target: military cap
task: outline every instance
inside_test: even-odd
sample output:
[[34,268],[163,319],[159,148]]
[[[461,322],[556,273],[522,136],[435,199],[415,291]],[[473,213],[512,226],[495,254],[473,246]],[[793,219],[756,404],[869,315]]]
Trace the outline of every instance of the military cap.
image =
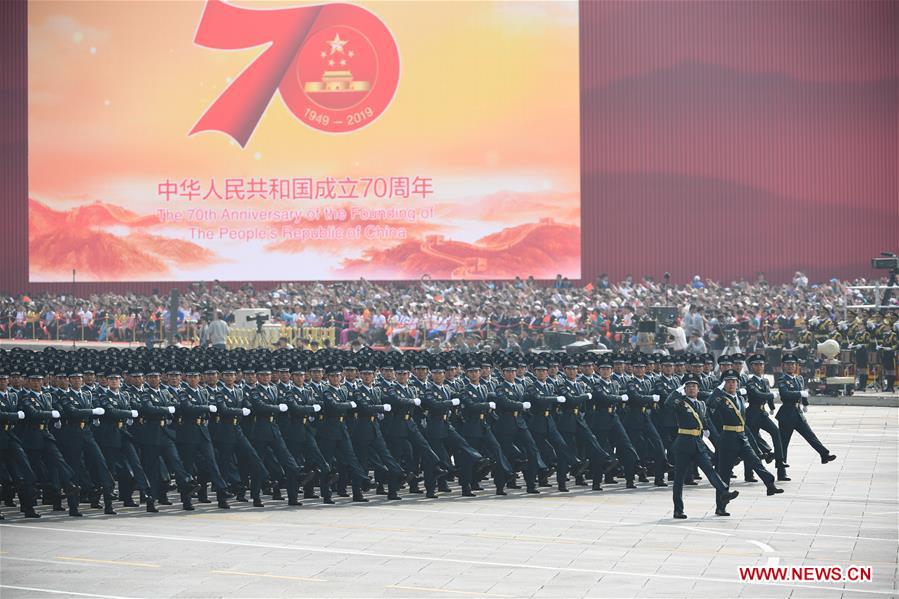
[[731,368],[725,370],[722,375],[723,380],[734,379],[739,380],[740,375],[736,369]]
[[700,380],[698,376],[694,374],[688,374],[683,377],[682,382],[683,385],[692,384],[700,385],[701,384]]

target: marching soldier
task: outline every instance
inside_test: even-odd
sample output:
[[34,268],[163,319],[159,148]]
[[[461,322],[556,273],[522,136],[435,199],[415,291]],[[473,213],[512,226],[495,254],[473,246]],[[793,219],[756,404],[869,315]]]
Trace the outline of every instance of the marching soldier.
[[546,468],[541,458],[534,440],[529,431],[523,415],[530,410],[533,404],[525,398],[523,389],[515,380],[517,362],[509,359],[502,367],[503,380],[496,388],[496,403],[499,416],[498,422],[494,426],[494,433],[507,457],[513,454],[515,445],[526,454],[526,462],[523,472],[526,485],[526,493],[539,494],[536,484],[537,470]]
[[682,494],[683,486],[688,475],[689,470],[694,464],[699,467],[716,489],[716,516],[730,516],[726,509],[727,504],[738,496],[739,492],[729,490],[728,483],[719,476],[712,465],[709,454],[703,439],[710,436],[706,419],[701,416],[700,401],[698,397],[700,378],[693,374],[687,374],[684,379],[682,387],[673,391],[664,400],[665,404],[671,406],[677,423],[677,435],[672,444],[672,451],[675,462],[675,474],[673,487],[674,519],[686,519]]
[[151,513],[156,512],[155,499],[151,496],[149,482],[141,465],[139,456],[134,444],[134,438],[130,428],[138,414],[132,405],[132,399],[121,390],[121,373],[116,367],[108,367],[103,374],[104,388],[101,384],[101,390],[97,398],[97,404],[104,412],[100,419],[100,424],[96,439],[111,471],[115,473],[119,483],[119,495],[123,502],[123,507],[136,507],[132,495],[135,486],[147,497],[146,510]]
[[144,423],[144,431],[138,441],[141,445],[141,459],[151,487],[151,494],[160,505],[172,505],[163,486],[163,475],[174,471],[177,486],[182,500],[186,502],[183,508],[188,511],[192,510],[191,495],[197,487],[192,476],[186,469],[178,453],[175,443],[175,433],[171,427],[176,410],[175,399],[168,390],[162,387],[160,370],[152,365],[145,374],[146,384],[136,399],[138,411]]
[[[469,358],[465,366],[466,382],[459,394],[462,410],[462,422],[461,433],[471,446],[484,456],[489,456],[493,462],[494,483],[497,495],[507,495],[504,489],[507,481],[513,477],[512,468],[491,430],[488,418],[492,420],[496,407],[495,394],[488,392],[486,387],[479,382],[482,370],[479,356],[475,355]],[[472,490],[480,490],[478,482],[482,473],[474,472]]]
[[244,479],[241,474],[241,466],[247,470],[250,483],[250,495],[254,507],[264,507],[261,497],[262,482],[269,479],[269,474],[262,460],[248,440],[240,424],[242,419],[249,417],[252,413],[244,396],[243,389],[236,385],[236,368],[231,364],[224,364],[221,369],[221,383],[215,387],[211,400],[217,408],[215,415],[216,425],[212,434],[213,443],[218,455],[218,461],[222,470],[222,477],[234,487],[241,487]]
[[800,434],[812,447],[820,455],[822,464],[835,460],[836,456],[830,453],[813,432],[805,418],[804,414],[808,409],[808,393],[803,379],[798,373],[799,367],[797,358],[792,353],[784,356],[782,361],[785,373],[779,382],[778,389],[782,404],[776,415],[779,425],[783,450],[783,458],[785,462],[788,458],[788,447],[794,431]]
[[[25,420],[26,413],[18,408],[17,394],[8,387],[9,375],[4,366],[0,365],[0,467],[4,467],[7,474],[3,484],[18,488],[20,507],[26,518],[37,518],[41,516],[34,511],[36,476],[22,446],[21,441],[13,426]],[[11,493],[7,495],[8,489],[4,489],[4,498],[11,497]]]
[[250,405],[252,424],[251,442],[259,456],[269,456],[275,461],[272,467],[266,466],[271,475],[278,468],[283,469],[286,475],[288,505],[301,506],[298,496],[300,468],[287,448],[276,419],[278,415],[288,412],[289,406],[280,399],[276,386],[271,384],[272,372],[268,365],[260,365],[255,368],[257,383],[249,389],[248,398]]
[[[461,403],[455,391],[446,384],[445,377],[447,367],[439,357],[434,360],[430,370],[432,379],[425,384],[421,398],[425,419],[423,424],[425,437],[431,447],[444,467],[450,469],[452,465],[450,455],[454,456],[463,493],[471,493],[472,475],[477,463],[483,464],[483,456],[471,447],[467,441],[457,432],[452,423],[453,417]],[[442,492],[450,492],[445,481],[441,480],[438,489]]]
[[382,477],[386,474],[388,500],[402,500],[398,493],[404,472],[401,466],[389,451],[382,433],[378,419],[391,412],[392,405],[385,402],[381,389],[374,385],[374,369],[370,357],[357,369],[361,375],[361,381],[354,390],[350,398],[358,405],[354,415],[356,422],[352,431],[352,444],[363,471],[367,473],[371,466],[380,471]]
[[525,396],[533,405],[528,425],[530,431],[545,463],[549,466],[555,460],[557,487],[560,492],[568,492],[567,475],[570,468],[575,476],[582,475],[587,464],[579,460],[575,452],[564,440],[558,430],[555,419],[558,405],[567,402],[565,396],[556,393],[554,384],[549,377],[549,365],[545,358],[538,357],[534,365],[534,378],[525,389]]
[[786,470],[788,466],[784,460],[784,453],[779,430],[777,426],[770,418],[768,412],[773,415],[775,410],[774,400],[779,398],[779,390],[770,388],[768,382],[764,377],[765,359],[761,354],[755,354],[749,358],[747,362],[752,370],[752,375],[748,377],[745,386],[747,393],[748,406],[746,412],[746,418],[747,424],[752,434],[758,437],[760,430],[764,430],[771,436],[775,460],[778,481],[789,481]]
[[355,454],[345,421],[357,407],[356,402],[349,397],[346,389],[340,385],[341,366],[334,361],[326,366],[328,381],[321,394],[322,408],[318,433],[318,443],[324,457],[333,469],[338,465],[349,470],[351,478],[352,492],[352,502],[368,502],[363,493],[370,485],[367,471],[363,470]]
[[[95,420],[99,424],[98,418],[104,415],[105,411],[103,407],[94,407],[91,393],[83,387],[82,374],[76,370],[70,369],[67,373],[69,387],[58,395],[57,404],[62,415],[61,426],[56,434],[62,452],[70,468],[77,474],[79,480],[99,484],[102,489],[104,514],[114,515],[113,502],[113,494],[115,483],[110,473],[109,468],[92,431],[92,424]],[[100,507],[93,503],[91,507]]]
[[592,394],[583,383],[577,380],[578,363],[574,360],[570,359],[564,363],[563,370],[564,374],[561,384],[556,387],[558,394],[567,398],[564,403],[559,404],[559,413],[557,419],[557,428],[569,447],[575,447],[579,443],[586,449],[590,462],[590,468],[592,475],[592,490],[598,491],[602,490],[601,485],[605,472],[614,469],[619,464],[601,446],[586,422],[584,416],[585,407],[593,398]]
[[65,494],[67,499],[69,515],[75,517],[83,516],[78,509],[80,488],[75,483],[75,475],[66,462],[49,427],[55,427],[60,421],[61,413],[53,408],[51,395],[43,392],[42,385],[43,375],[36,365],[30,371],[27,378],[27,389],[18,396],[18,411],[24,412],[25,416],[20,428],[22,445],[30,464],[38,469],[42,464],[45,479],[54,502],[54,511],[62,511],[60,496]]
[[[622,392],[617,382],[612,379],[612,363],[608,356],[599,358],[599,381],[593,388],[594,399],[597,406],[591,428],[595,431],[597,438],[611,456],[614,448],[618,460],[622,464],[627,488],[636,488],[634,481],[636,466],[639,457],[619,418],[618,413],[621,406],[629,401],[628,395]],[[613,483],[611,474],[607,474],[604,482]]]
[[[219,409],[210,400],[208,391],[200,386],[200,376],[199,367],[192,365],[186,369],[187,386],[180,391],[176,411],[180,419],[176,443],[184,466],[187,471],[193,473],[198,465],[206,478],[211,481],[216,490],[217,504],[220,509],[230,509],[227,499],[229,496],[227,483],[222,476],[214,452],[209,426],[210,414],[215,415]],[[204,502],[205,482],[201,479],[199,501]],[[189,511],[190,500],[182,496],[182,502]],[[202,463],[198,464],[197,455],[202,456]]]
[[724,482],[729,483],[732,469],[739,458],[760,477],[766,486],[768,496],[784,492],[774,484],[774,476],[764,468],[758,456],[750,445],[746,433],[745,407],[741,396],[738,392],[739,374],[735,369],[728,369],[722,375],[724,387],[715,390],[709,400],[712,415],[720,421],[720,437],[717,447],[718,473]]
[[[303,482],[304,499],[322,499],[323,504],[333,504],[331,489],[331,469],[317,445],[315,424],[317,415],[321,412],[321,406],[310,389],[305,384],[305,366],[299,362],[290,369],[290,383],[284,386],[285,391],[281,395],[282,400],[288,405],[288,412],[280,414],[281,424],[279,424],[288,449],[305,475]],[[317,477],[321,495],[315,495],[314,484]]]
[[646,362],[644,358],[638,356],[632,360],[633,374],[628,383],[625,392],[629,399],[625,407],[625,418],[623,423],[630,439],[638,444],[637,451],[646,467],[651,460],[654,468],[654,485],[660,487],[666,486],[665,477],[668,467],[664,448],[660,438],[650,419],[650,413],[662,398],[653,392],[652,382],[645,376]]

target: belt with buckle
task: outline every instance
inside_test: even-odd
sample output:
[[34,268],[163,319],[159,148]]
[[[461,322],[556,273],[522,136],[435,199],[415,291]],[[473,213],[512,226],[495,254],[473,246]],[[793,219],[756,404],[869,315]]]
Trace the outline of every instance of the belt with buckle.
[[730,425],[723,425],[722,428],[724,431],[741,433],[744,432],[744,427],[741,425],[734,426]]
[[696,437],[701,436],[702,432],[700,429],[690,429],[678,428],[677,433],[683,435],[687,435]]
[[269,421],[272,422],[274,421],[274,416],[269,416]]
[[375,416],[373,415],[370,416],[370,421],[373,422],[375,421]]
[[338,417],[340,422],[343,422],[344,420],[344,416],[340,416]]
[[411,415],[410,414],[407,414],[403,416],[405,420],[409,420],[411,419]]
[[40,430],[44,430],[45,428],[45,424],[43,423],[39,423],[38,425],[38,429]]
[[124,426],[124,422],[122,421],[117,421],[116,426],[117,424],[117,428],[123,428]]
[[513,417],[517,417],[518,415],[518,411],[513,411]]
[[579,414],[579,410],[578,408],[574,408],[573,412],[576,416],[577,415]]
[[203,421],[202,418],[196,418],[195,421],[196,425],[201,425]]
[[608,413],[610,413],[610,414],[614,412],[614,408],[613,407],[609,407],[608,409]]
[[165,426],[165,422],[164,420],[160,420],[159,423],[160,427],[164,428]]

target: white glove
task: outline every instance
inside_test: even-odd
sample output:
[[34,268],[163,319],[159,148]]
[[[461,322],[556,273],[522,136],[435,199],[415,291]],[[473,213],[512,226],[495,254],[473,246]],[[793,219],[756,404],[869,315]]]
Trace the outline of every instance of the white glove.
[[244,416],[248,416],[251,414],[251,410],[249,408],[245,408],[245,407],[241,409],[242,411],[242,415]]
[[278,406],[279,411],[281,412],[285,412],[288,410],[288,406],[287,405],[283,403],[279,403]]
[[683,394],[681,395],[685,394],[685,385],[682,385],[676,389],[678,393]]
[[313,404],[313,411],[316,413],[320,412],[321,410],[322,409],[320,404]]
[[133,418],[137,418],[138,416],[139,415],[137,410],[131,410],[131,417]]
[[724,388],[724,382],[723,382],[717,387],[719,390],[723,390]]
[[802,390],[800,393],[801,397],[806,399],[809,397],[809,393],[808,390]]
[[213,405],[209,405],[209,412],[212,413],[217,413],[217,406]]
[[626,394],[622,394],[620,397],[622,402],[626,402],[629,400],[629,396]]
[[659,402],[660,400],[660,396],[657,394],[653,394],[652,397],[652,401],[655,402]]
[[560,396],[562,395],[556,397],[557,404],[558,403],[565,403],[567,400],[565,396]]
[[496,406],[495,402],[491,401],[487,403],[490,409],[494,409],[495,411]]
[[55,419],[61,418],[60,417],[60,413],[56,410],[51,410],[51,417]]
[[383,410],[386,414],[386,412],[390,412],[392,409],[392,408],[391,404],[383,404]]
[[418,398],[413,398],[413,402],[415,406],[420,406],[421,404],[421,400]]
[[524,410],[529,410],[531,407],[531,402],[526,401],[522,403],[522,406]]
[[739,394],[742,396],[744,396],[748,393],[747,392],[745,388],[740,388],[739,390]]
[[24,420],[25,417],[25,413],[22,411],[17,411],[17,415],[19,420]]
[[703,430],[703,437],[708,438],[710,437],[710,431],[706,430]]
[[802,407],[802,411],[803,413],[807,413],[808,411],[808,407],[807,405],[803,405]]
[[97,416],[102,416],[106,413],[105,412],[104,408],[100,407],[98,407],[92,409],[92,415]]
[[351,400],[349,403],[350,403],[351,408],[355,409],[357,406],[356,402]]
[[452,398],[451,401],[452,406],[459,406],[461,402],[460,401],[458,398]]
[[592,393],[588,392],[587,394],[588,400],[592,400]]
[[780,394],[779,389],[775,389],[777,388],[771,390],[771,391],[775,399],[779,399],[780,398]]

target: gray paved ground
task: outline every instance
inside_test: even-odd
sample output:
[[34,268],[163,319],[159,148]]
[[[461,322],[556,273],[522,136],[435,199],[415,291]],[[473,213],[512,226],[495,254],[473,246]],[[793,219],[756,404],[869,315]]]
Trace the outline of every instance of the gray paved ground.
[[[687,521],[673,521],[670,489],[642,488],[631,492],[611,485],[599,494],[580,489],[567,495],[552,493],[526,497],[515,491],[506,497],[416,499],[388,504],[380,497],[365,505],[309,505],[290,509],[273,501],[262,510],[239,508],[226,513],[206,506],[190,515],[168,507],[156,516],[134,509],[109,518],[92,511],[81,521],[55,515],[27,522],[7,507],[0,534],[0,596],[6,598],[67,596],[152,597],[530,597],[635,596],[644,597],[776,597],[897,596],[897,516],[897,440],[899,409],[812,406],[809,421],[839,460],[825,466],[801,439],[794,442],[790,455],[792,482],[782,483],[788,493],[768,499],[761,484],[735,484],[742,494],[731,506],[732,518],[713,516],[713,492],[707,484],[687,489]],[[773,564],[792,566],[873,566],[872,582],[740,583],[737,567]]]

